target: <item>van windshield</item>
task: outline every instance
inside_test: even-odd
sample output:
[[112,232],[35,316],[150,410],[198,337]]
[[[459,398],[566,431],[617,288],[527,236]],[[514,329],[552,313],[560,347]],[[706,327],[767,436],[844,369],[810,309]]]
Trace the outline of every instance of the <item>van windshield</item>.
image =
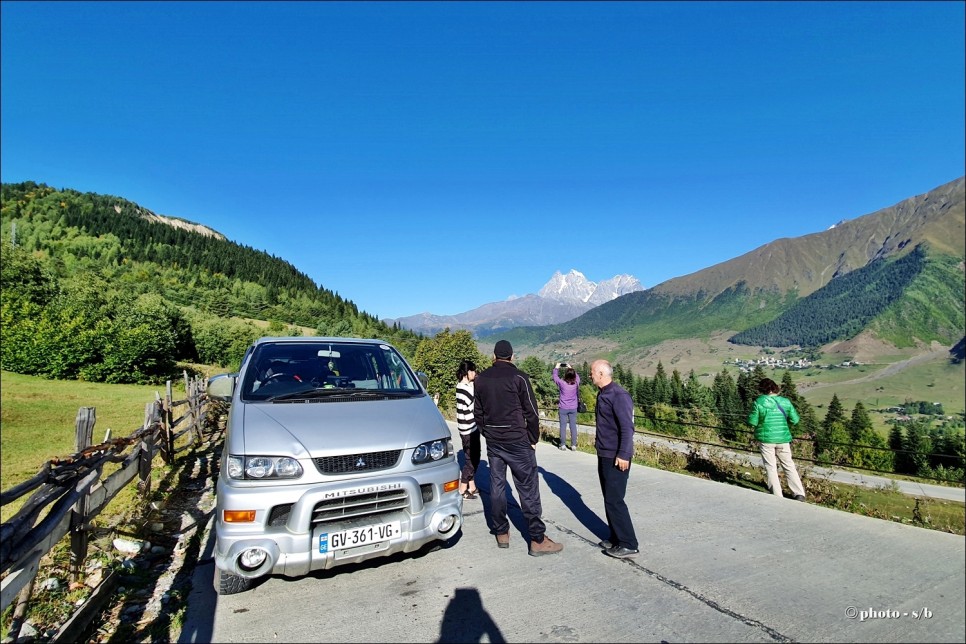
[[346,391],[367,390],[415,395],[422,392],[415,375],[400,354],[388,344],[337,342],[272,342],[257,345],[248,361],[242,383],[241,399],[248,401],[268,400],[281,396],[318,390]]

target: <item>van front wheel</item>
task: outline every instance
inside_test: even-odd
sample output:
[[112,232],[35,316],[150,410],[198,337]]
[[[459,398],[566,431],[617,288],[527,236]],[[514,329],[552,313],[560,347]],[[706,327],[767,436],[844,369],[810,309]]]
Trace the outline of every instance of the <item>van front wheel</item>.
[[228,595],[240,593],[248,590],[252,587],[254,580],[250,578],[243,577],[227,572],[215,567],[214,582],[214,587],[218,595]]

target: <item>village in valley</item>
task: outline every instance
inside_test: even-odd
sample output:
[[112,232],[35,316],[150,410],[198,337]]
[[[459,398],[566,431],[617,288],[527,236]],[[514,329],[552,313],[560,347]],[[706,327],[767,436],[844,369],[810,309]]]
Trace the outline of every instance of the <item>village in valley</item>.
[[[810,357],[800,356],[796,353],[779,356],[764,355],[755,359],[748,359],[736,358],[732,360],[724,360],[725,365],[734,365],[741,373],[749,373],[759,366],[763,369],[784,370],[826,369],[850,368],[861,366],[859,362],[849,359],[836,364],[828,365],[816,364]],[[893,406],[886,408],[869,410],[881,413],[896,413],[894,420],[900,422],[912,420],[914,414],[943,416],[948,420],[952,420],[954,416],[946,416],[941,403],[937,402],[915,401],[910,401],[904,406]]]
[[724,364],[728,365],[733,364],[742,372],[749,372],[760,366],[763,369],[796,370],[802,370],[811,368],[820,369],[847,368],[860,365],[857,361],[845,360],[835,365],[821,365],[804,356],[795,358],[789,355],[776,356],[764,355],[756,359],[748,359],[736,358],[732,360],[725,360]]

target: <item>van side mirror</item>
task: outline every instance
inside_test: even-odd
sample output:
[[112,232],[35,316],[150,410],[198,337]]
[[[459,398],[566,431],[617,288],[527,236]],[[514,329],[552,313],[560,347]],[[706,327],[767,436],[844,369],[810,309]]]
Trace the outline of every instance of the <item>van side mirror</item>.
[[207,394],[210,399],[226,402],[230,402],[232,398],[234,388],[238,374],[236,373],[228,373],[214,376],[207,381]]
[[425,372],[419,371],[416,374],[418,379],[425,390],[428,390],[428,386],[429,378]]

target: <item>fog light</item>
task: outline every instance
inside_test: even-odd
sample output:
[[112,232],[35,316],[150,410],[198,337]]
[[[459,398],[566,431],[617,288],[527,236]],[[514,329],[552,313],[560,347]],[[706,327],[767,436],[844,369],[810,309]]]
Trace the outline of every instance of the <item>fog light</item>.
[[239,555],[238,560],[239,567],[245,570],[251,571],[256,569],[263,564],[267,557],[267,553],[263,550],[259,548],[252,548],[244,551]]
[[445,533],[451,530],[455,524],[457,520],[456,515],[448,515],[442,520],[439,525],[438,532]]

